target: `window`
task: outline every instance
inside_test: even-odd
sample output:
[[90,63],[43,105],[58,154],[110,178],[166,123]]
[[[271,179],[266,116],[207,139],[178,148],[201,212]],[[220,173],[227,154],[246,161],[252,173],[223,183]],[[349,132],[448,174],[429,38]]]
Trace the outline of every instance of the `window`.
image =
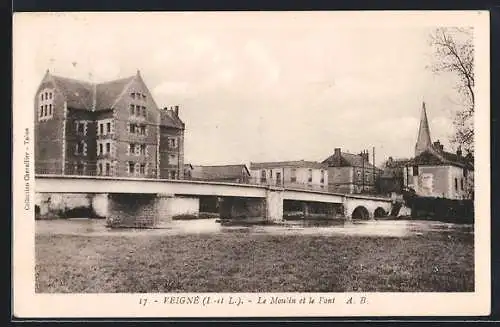
[[129,174],[134,174],[135,172],[135,166],[134,162],[129,162],[128,164],[129,170]]
[[291,171],[291,179],[290,177],[291,182],[296,182],[296,168],[292,168]]
[[265,182],[266,180],[266,172],[267,171],[263,170],[261,172],[261,182]]
[[143,124],[140,128],[140,134],[142,135],[146,135],[146,126],[144,125]]
[[52,97],[52,93],[53,92],[46,89],[42,91],[41,90],[38,105],[40,109],[39,115],[38,113],[39,120],[44,120],[48,119],[52,117],[55,109]]
[[140,174],[144,175],[145,173],[145,164],[140,164]]
[[111,151],[110,145],[111,145],[108,141],[106,144],[106,153],[108,153],[108,155]]
[[102,167],[102,163],[98,163],[98,167],[97,172],[98,175],[102,175],[103,173]]
[[140,147],[140,154],[142,155],[146,155],[146,146],[145,144],[141,144]]
[[273,171],[271,170],[270,169],[269,174],[269,175],[272,180],[273,175]]
[[129,124],[129,132],[135,134],[136,126],[135,124]]
[[135,110],[136,116],[140,116],[140,109],[141,111],[140,106],[137,105]]
[[130,104],[130,115],[134,115],[134,111],[135,109],[134,104]]
[[144,106],[141,107],[142,111],[143,112],[141,112],[143,117],[146,117],[146,107]]
[[320,183],[324,183],[324,177],[325,173],[324,175],[324,170],[319,171],[321,172],[321,174]]
[[87,148],[87,144],[83,141],[81,141],[75,144],[75,155],[82,155],[86,156]]
[[99,143],[99,146],[98,155],[103,154],[103,144],[101,143]]
[[312,169],[309,169],[308,172],[308,182],[312,182]]
[[132,94],[131,92],[131,96],[134,100],[135,98],[135,93],[133,92]]
[[460,181],[461,188],[462,192],[464,189],[464,181],[462,177]]
[[78,155],[82,153],[83,152],[82,145],[79,141],[75,146],[75,154]]
[[135,144],[129,144],[129,155],[131,155],[135,153]]
[[413,166],[413,176],[418,176],[419,172],[418,170],[418,166]]
[[455,181],[455,190],[458,191],[458,180],[456,177],[454,181]]
[[99,132],[102,136],[104,133],[104,128],[103,123],[100,123],[99,126]]
[[170,171],[170,179],[176,179],[177,175],[177,172],[175,171]]
[[83,122],[81,122],[77,121],[76,124],[76,132],[81,135],[83,135],[85,131],[85,126]]
[[111,169],[110,168],[110,164],[108,161],[105,165],[106,169],[105,170],[105,175],[109,176],[110,174]]
[[168,143],[169,147],[173,149],[177,148],[177,138],[176,138],[173,137],[168,139]]
[[106,129],[107,133],[111,133],[111,124],[112,123],[108,122],[106,124]]
[[146,95],[142,94],[142,99],[145,100],[146,99]]
[[466,177],[467,177],[468,172],[467,169],[463,169],[463,176]]

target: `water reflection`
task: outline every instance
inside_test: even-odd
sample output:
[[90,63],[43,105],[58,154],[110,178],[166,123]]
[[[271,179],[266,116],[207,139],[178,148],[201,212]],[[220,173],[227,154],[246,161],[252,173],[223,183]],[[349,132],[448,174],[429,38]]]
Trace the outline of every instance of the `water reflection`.
[[155,235],[229,233],[245,233],[292,235],[341,235],[387,237],[402,237],[414,235],[421,235],[428,232],[439,232],[448,231],[468,233],[473,233],[473,226],[431,221],[385,220],[357,221],[346,221],[338,219],[320,220],[302,220],[286,221],[280,224],[270,225],[262,221],[251,221],[227,222],[214,219],[175,220],[153,229],[113,229],[105,227],[105,221],[100,219],[63,219],[59,220],[42,220],[36,222],[36,234],[103,235]]

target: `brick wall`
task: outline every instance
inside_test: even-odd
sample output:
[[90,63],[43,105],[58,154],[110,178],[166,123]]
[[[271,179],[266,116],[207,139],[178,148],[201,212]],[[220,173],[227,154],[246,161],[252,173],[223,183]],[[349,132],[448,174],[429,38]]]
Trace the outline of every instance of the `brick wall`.
[[[116,133],[115,133],[117,160],[117,176],[130,176],[128,172],[128,161],[147,164],[147,173],[146,177],[152,178],[156,177],[157,151],[157,130],[156,126],[159,124],[158,113],[158,109],[148,89],[141,79],[135,79],[129,86],[120,99],[115,105],[115,123]],[[129,144],[145,144],[147,148],[147,156],[141,155],[128,154]],[[146,135],[138,135],[129,132],[128,123],[146,124]],[[147,114],[145,118],[131,115],[130,108],[130,104],[138,105],[146,107]],[[146,99],[136,100],[131,97],[131,92],[137,92],[146,95]]]
[[[65,174],[78,174],[78,172],[75,168],[75,164],[85,164],[84,174],[95,171],[96,157],[96,138],[95,113],[84,109],[79,109],[67,108],[66,130],[65,138],[66,142],[66,157]],[[77,120],[81,122],[86,121],[87,125],[86,132],[82,133],[78,132],[76,124]],[[80,142],[84,142],[86,149],[85,153],[76,154],[75,151],[76,145]]]
[[[34,147],[35,151],[35,173],[61,174],[63,167],[62,163],[63,159],[63,147],[64,113],[65,101],[63,96],[56,91],[52,82],[45,78],[42,82],[36,93],[34,101],[35,105],[34,110],[34,131],[35,143]],[[45,120],[40,120],[40,108],[41,100],[39,92],[46,89],[51,89],[53,93],[53,117]]]
[[157,198],[155,194],[108,194],[108,210],[107,225],[114,227],[152,227],[158,222],[157,205]]
[[[170,172],[175,171],[179,179],[183,179],[184,155],[184,131],[175,128],[164,126],[160,126],[160,143],[159,152],[160,178],[170,178]],[[178,140],[178,148],[173,148],[169,147],[168,141],[169,137],[176,137]],[[177,158],[176,163],[169,162],[169,156],[174,154]]]

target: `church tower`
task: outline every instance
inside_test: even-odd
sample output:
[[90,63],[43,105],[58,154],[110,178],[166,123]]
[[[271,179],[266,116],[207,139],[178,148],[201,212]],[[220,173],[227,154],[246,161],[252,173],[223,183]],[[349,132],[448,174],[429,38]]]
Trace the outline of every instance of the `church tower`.
[[415,156],[417,156],[432,146],[431,142],[430,131],[426,112],[425,101],[422,104],[422,110],[419,129],[417,141],[415,147]]

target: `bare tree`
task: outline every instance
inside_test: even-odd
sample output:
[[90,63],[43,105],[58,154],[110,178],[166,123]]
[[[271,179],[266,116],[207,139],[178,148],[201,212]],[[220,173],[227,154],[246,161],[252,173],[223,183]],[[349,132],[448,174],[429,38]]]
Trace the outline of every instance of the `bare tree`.
[[463,148],[470,153],[474,153],[474,131],[473,120],[475,104],[474,81],[474,55],[473,32],[473,28],[437,28],[430,35],[429,42],[433,50],[433,61],[429,68],[436,73],[451,73],[457,78],[456,88],[462,109],[457,112],[454,121],[455,129],[455,133],[451,140],[452,143]]

